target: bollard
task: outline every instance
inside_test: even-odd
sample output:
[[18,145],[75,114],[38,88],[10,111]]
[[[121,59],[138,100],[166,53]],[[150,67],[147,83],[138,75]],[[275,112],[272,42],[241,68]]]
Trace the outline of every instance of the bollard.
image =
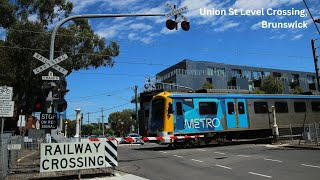
[[278,143],[279,141],[279,132],[278,127],[276,122],[276,118],[275,107],[273,106],[271,106],[272,110],[273,120],[272,132],[273,132],[274,143]]

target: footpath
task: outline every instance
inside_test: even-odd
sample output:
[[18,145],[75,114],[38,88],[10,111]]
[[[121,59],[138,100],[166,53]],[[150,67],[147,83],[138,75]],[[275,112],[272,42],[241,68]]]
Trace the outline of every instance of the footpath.
[[[17,180],[26,179],[37,180],[41,179],[46,180],[64,179],[68,180],[73,179],[78,179],[78,171],[67,171],[44,173],[40,173],[40,151],[24,149],[19,154],[17,162],[10,170],[9,175],[4,180]],[[147,180],[144,178],[140,177],[130,174],[115,170],[114,173],[111,168],[101,168],[99,169],[91,169],[81,170],[81,179],[100,180],[108,179],[109,180],[123,180],[121,179],[130,180]],[[283,142],[275,144],[269,145],[275,147],[298,148],[317,150],[320,150],[320,146],[315,143],[306,143],[301,140],[299,145],[299,140],[295,140],[290,142]]]

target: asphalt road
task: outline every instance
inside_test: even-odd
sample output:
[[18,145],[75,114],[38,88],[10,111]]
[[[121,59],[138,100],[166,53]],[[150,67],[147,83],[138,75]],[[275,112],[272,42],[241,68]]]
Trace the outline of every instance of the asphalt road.
[[246,179],[247,180],[270,179],[293,180],[320,180],[320,150],[315,150],[299,149],[280,147],[262,144],[244,144],[210,147],[206,147],[187,149],[170,149],[164,146],[146,143],[145,145],[122,145],[118,147],[118,158],[119,166],[115,169],[125,172],[149,179],[155,180],[172,179],[182,180],[207,179],[232,180]]

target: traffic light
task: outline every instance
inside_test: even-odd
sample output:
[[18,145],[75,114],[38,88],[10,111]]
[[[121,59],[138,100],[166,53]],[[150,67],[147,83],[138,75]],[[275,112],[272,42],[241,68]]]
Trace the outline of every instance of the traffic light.
[[176,28],[177,27],[177,23],[174,21],[170,19],[166,21],[166,27],[170,30],[172,30]]
[[65,99],[63,98],[61,99],[59,99],[55,101],[56,109],[58,112],[64,112],[67,108],[67,103]]
[[67,108],[67,103],[65,99],[64,98],[65,95],[69,90],[65,88],[66,87],[62,85],[56,90],[58,91],[54,92],[54,99],[55,97],[54,103],[56,110],[56,111],[60,112],[64,112]]
[[181,27],[184,31],[188,31],[190,28],[190,23],[186,21],[182,21],[181,26]]
[[45,112],[46,108],[46,100],[43,98],[37,98],[34,103],[32,111],[35,112]]
[[54,82],[44,82],[41,88],[43,95],[43,96],[47,97],[50,91],[52,91],[56,85]]

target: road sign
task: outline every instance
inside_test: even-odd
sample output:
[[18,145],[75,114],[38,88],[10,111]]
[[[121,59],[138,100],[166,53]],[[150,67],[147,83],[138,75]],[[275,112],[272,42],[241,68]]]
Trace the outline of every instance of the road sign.
[[40,118],[40,129],[57,129],[57,113],[41,113]]
[[10,101],[12,100],[13,88],[11,87],[4,86],[0,86],[0,100],[6,100]]
[[14,101],[0,101],[0,117],[13,117],[14,105]]
[[179,9],[176,9],[173,7],[168,3],[166,3],[166,6],[170,8],[172,12],[168,14],[165,15],[167,19],[171,17],[171,16],[178,15],[185,21],[188,21],[188,19],[184,16],[181,14],[181,12],[188,9],[188,8],[189,7],[185,6]]
[[56,80],[60,80],[61,79],[57,76],[53,76],[53,72],[49,71],[48,76],[42,76],[42,80],[48,80],[52,81]]
[[20,150],[21,148],[21,144],[8,144],[8,145],[7,149],[10,150]]
[[41,145],[40,172],[48,172],[59,171],[74,170],[85,169],[98,168],[102,168],[106,167],[105,151],[105,142],[74,142],[72,143],[42,143]]
[[57,64],[67,59],[69,57],[65,54],[59,57],[54,59],[51,61],[41,55],[37,53],[36,53],[32,56],[35,58],[44,63],[43,65],[33,70],[34,74],[37,74],[51,67],[63,74],[65,75],[69,72],[67,70],[58,65]]

